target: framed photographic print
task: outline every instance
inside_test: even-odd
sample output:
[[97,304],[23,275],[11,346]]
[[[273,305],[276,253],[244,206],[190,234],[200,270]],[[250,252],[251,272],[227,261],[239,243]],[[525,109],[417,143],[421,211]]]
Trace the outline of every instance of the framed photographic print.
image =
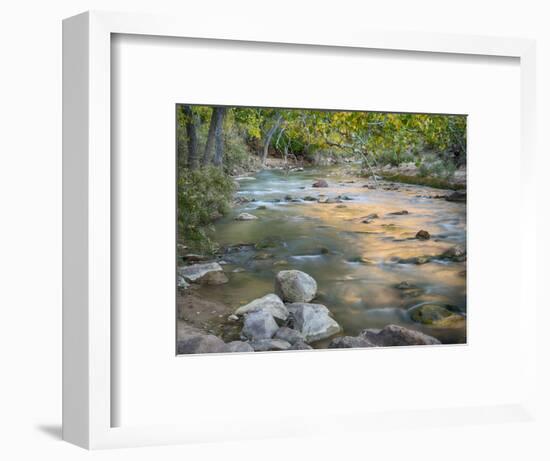
[[176,110],[178,162],[177,325],[177,350],[178,354],[297,350],[466,343],[466,178],[467,150],[466,115],[442,115],[269,108],[192,106],[178,103]]
[[[63,27],[63,320],[63,439],[88,449],[327,433],[395,424],[406,429],[442,420],[458,424],[523,420],[532,416],[535,361],[535,242],[533,232],[537,203],[533,187],[536,165],[533,148],[534,46],[529,40],[371,31],[282,31],[276,27],[219,29],[199,21],[128,14],[90,12],[65,20]],[[507,219],[505,232],[498,223],[521,208],[522,220]]]

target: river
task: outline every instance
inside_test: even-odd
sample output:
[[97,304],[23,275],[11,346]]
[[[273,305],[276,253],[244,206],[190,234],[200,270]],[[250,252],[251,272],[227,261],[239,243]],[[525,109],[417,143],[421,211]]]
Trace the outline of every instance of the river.
[[[230,214],[215,223],[214,239],[224,248],[229,248],[222,257],[229,282],[223,285],[199,287],[196,292],[205,298],[222,302],[232,309],[273,291],[275,273],[281,270],[296,269],[306,272],[316,279],[320,291],[315,301],[328,307],[346,335],[356,335],[365,328],[381,328],[391,323],[422,331],[439,339],[444,343],[465,343],[466,328],[444,329],[413,323],[405,310],[424,301],[451,304],[466,313],[466,263],[435,258],[425,264],[403,263],[398,260],[414,257],[438,255],[452,246],[466,247],[466,207],[464,203],[449,202],[440,197],[452,192],[420,186],[382,182],[377,184],[334,167],[310,167],[301,171],[263,170],[250,177],[240,178],[237,196],[254,200],[235,207]],[[303,199],[325,195],[331,201],[341,196],[341,203],[320,203]],[[259,219],[250,221],[236,221],[235,217],[242,212],[254,214]],[[417,240],[414,235],[423,228],[431,234],[430,240]],[[326,188],[312,188],[312,182],[324,178],[330,185]],[[395,286],[404,281],[415,286],[414,290],[399,290]],[[373,213],[379,216],[368,223],[363,223],[361,218]],[[405,210],[408,214],[396,215],[389,214]],[[325,347],[324,343],[313,347]]]

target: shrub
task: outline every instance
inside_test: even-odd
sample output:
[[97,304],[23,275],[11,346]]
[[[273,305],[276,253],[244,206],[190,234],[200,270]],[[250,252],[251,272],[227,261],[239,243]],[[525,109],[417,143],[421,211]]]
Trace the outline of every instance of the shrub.
[[181,169],[178,178],[178,228],[179,238],[186,245],[195,250],[211,252],[215,251],[217,247],[210,237],[212,221],[229,210],[230,203],[235,187],[233,180],[219,168],[213,166],[209,166],[195,170]]

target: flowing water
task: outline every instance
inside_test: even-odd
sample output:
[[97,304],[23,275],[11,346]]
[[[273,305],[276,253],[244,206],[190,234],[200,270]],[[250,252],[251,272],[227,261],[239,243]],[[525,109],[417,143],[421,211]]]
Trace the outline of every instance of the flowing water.
[[[422,302],[440,302],[453,305],[466,312],[466,263],[435,259],[425,264],[399,263],[398,259],[439,255],[451,246],[466,246],[466,204],[444,201],[441,196],[451,193],[426,187],[382,182],[375,188],[364,187],[366,179],[349,175],[334,167],[317,167],[289,173],[279,170],[264,170],[249,178],[241,178],[238,196],[255,200],[235,207],[229,215],[216,222],[214,238],[222,247],[230,248],[223,256],[229,283],[198,288],[199,295],[225,303],[233,309],[273,291],[275,273],[281,270],[296,269],[306,272],[316,279],[320,291],[315,301],[328,307],[346,335],[356,335],[365,328],[381,328],[391,323],[417,329],[438,338],[445,343],[462,343],[466,341],[466,329],[438,329],[412,322],[407,315],[406,309]],[[322,195],[333,199],[342,195],[342,203],[320,203],[303,199]],[[235,221],[235,216],[242,212],[254,213],[259,219],[251,221]],[[419,288],[405,292],[395,287],[404,280]],[[431,233],[431,239],[422,241],[414,237],[421,228]],[[312,188],[312,182],[322,178],[329,183],[329,188]],[[360,218],[375,212],[379,217],[366,224]],[[390,213],[407,209],[408,214],[390,216]]]

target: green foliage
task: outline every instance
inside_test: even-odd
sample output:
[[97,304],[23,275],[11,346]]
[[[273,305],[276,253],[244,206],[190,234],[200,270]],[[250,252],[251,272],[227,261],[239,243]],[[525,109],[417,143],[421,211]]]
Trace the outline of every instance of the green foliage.
[[[466,164],[466,116],[450,115],[406,114],[371,112],[359,112],[250,108],[230,108],[224,126],[227,155],[226,164],[246,167],[245,155],[254,156],[266,138],[266,134],[278,116],[282,116],[282,122],[270,140],[270,152],[276,151],[282,156],[285,152],[310,161],[320,155],[351,157],[363,160],[371,165],[398,165],[404,162],[413,162],[421,166],[425,152],[431,152],[443,161],[458,166]],[[193,110],[199,122],[198,133],[200,151],[205,142],[211,108],[194,106]],[[180,113],[178,123],[178,149],[184,153],[186,149],[185,144],[184,119]]]
[[449,160],[445,160],[437,159],[431,163],[427,162],[423,162],[419,167],[419,173],[418,173],[420,177],[428,177],[430,176],[449,180],[453,176],[456,170],[456,167],[453,162]]
[[180,170],[178,181],[178,226],[179,238],[188,246],[194,250],[214,252],[217,248],[209,235],[213,220],[228,211],[235,186],[233,180],[218,167],[210,166],[191,171],[187,169]]

